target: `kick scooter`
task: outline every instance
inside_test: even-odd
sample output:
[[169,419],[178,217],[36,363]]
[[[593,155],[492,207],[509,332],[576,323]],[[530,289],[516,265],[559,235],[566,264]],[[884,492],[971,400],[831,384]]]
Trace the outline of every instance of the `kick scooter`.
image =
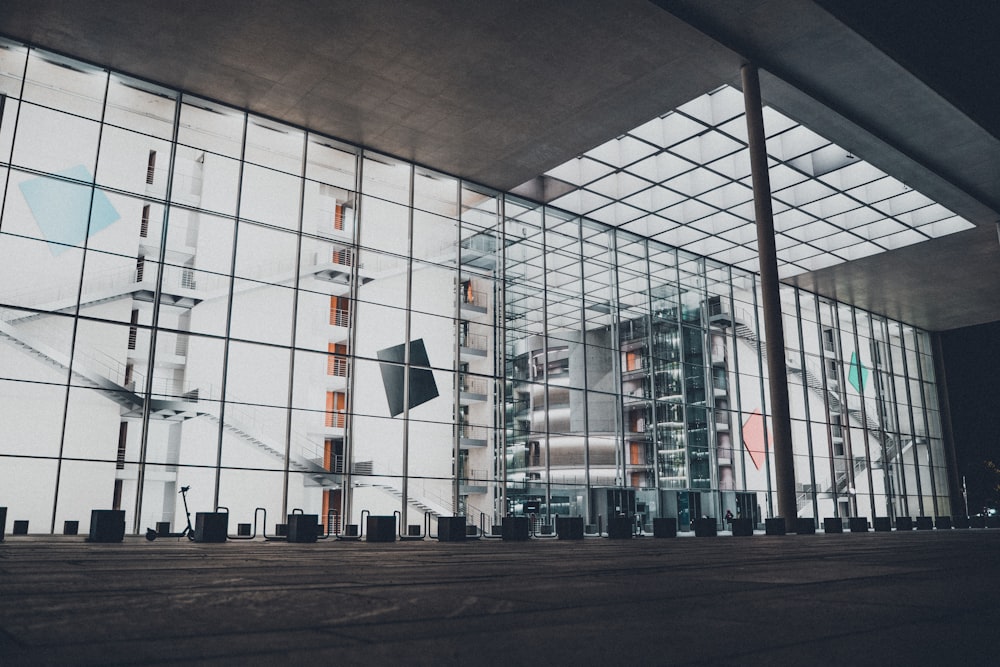
[[184,507],[187,519],[187,524],[185,528],[182,532],[176,533],[165,532],[159,533],[154,529],[148,528],[146,532],[146,540],[152,541],[159,537],[172,537],[181,538],[186,536],[190,540],[194,541],[194,530],[191,524],[190,512],[188,509],[186,495],[191,486],[183,486],[179,492],[182,495]]

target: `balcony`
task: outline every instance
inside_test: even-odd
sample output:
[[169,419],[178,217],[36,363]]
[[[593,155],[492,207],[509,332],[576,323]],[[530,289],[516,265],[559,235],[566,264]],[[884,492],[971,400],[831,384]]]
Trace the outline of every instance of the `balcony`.
[[486,358],[488,353],[488,339],[486,335],[469,333],[460,331],[459,335],[460,355],[461,360],[466,361],[472,361]]
[[338,411],[330,411],[325,413],[324,426],[325,428],[324,435],[342,435],[347,427],[348,417],[346,411]]
[[713,366],[724,366],[727,362],[727,353],[725,344],[721,343],[716,343],[711,346],[711,362]]
[[484,231],[467,238],[462,239],[460,245],[460,265],[491,271],[496,268],[497,254],[499,243],[494,233]]
[[349,215],[345,215],[345,209],[334,204],[328,204],[314,210],[312,214],[312,220],[315,227],[316,235],[328,239],[349,241],[353,239],[353,223]]
[[714,415],[715,429],[717,433],[726,433],[730,431],[729,419],[729,415],[728,411],[722,410],[714,410]]
[[327,376],[345,377],[349,377],[350,363],[348,358],[334,355],[329,355],[327,361]]
[[473,289],[470,282],[461,284],[460,299],[460,310],[462,317],[470,319],[476,319],[488,313],[488,296],[487,292]]
[[340,343],[348,340],[350,332],[351,317],[349,310],[331,307],[329,317],[329,323],[331,327],[329,334],[329,341],[333,343]]
[[624,367],[622,370],[622,380],[629,380],[639,378],[646,376],[649,370],[649,366],[643,362],[644,360],[638,358],[633,365]]
[[459,437],[459,443],[461,448],[486,447],[488,443],[488,438],[489,428],[482,426],[458,423],[457,425]]
[[730,310],[728,299],[724,303],[721,297],[710,297],[707,302],[708,317],[710,325],[724,328],[732,326],[734,322],[734,318]]
[[487,493],[490,480],[489,471],[484,469],[464,469],[460,478],[460,494],[482,494]]
[[312,258],[316,265],[317,270],[313,275],[317,278],[329,282],[345,286],[350,284],[352,277],[352,269],[358,264],[356,250],[336,244],[330,252],[329,262],[324,262],[326,258],[318,255]]
[[350,363],[348,359],[344,357],[333,355],[328,355],[326,367],[326,381],[325,385],[327,391],[334,391],[343,392],[347,391],[350,369]]
[[647,403],[651,398],[651,397],[644,388],[628,389],[623,389],[623,404],[626,406],[639,405]]
[[486,378],[476,377],[470,377],[462,374],[459,379],[459,396],[461,405],[467,405],[485,402],[488,398],[488,383]]

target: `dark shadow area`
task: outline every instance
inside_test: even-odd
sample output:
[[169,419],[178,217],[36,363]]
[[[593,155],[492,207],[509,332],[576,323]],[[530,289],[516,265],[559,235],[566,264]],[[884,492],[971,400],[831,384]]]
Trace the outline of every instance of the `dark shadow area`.
[[930,0],[817,0],[819,4],[919,78],[993,135],[1000,137],[1000,116],[996,111],[1000,106],[1000,87],[990,83],[1000,68],[1000,51],[997,47],[997,36],[1000,32],[1000,3],[965,0],[942,2]]
[[959,474],[966,482],[970,514],[974,514],[991,500],[996,500],[997,476],[988,471],[983,462],[992,461],[1000,466],[1000,321],[987,324],[944,332],[941,337],[946,373],[946,383],[952,420]]

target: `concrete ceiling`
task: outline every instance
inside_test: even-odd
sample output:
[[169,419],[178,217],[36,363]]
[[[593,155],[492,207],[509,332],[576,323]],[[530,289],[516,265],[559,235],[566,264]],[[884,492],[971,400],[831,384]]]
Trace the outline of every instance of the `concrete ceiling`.
[[[658,4],[766,69],[761,85],[767,101],[828,139],[846,148],[977,225],[976,229],[795,277],[786,282],[936,331],[1000,320],[1000,249],[996,225],[1000,203],[1000,139],[957,108],[963,86],[951,86],[951,102],[858,33],[863,30],[874,40],[914,26],[934,32],[927,24],[937,14],[920,15],[922,0],[895,7],[897,13],[877,12],[870,17],[854,5],[839,12],[858,29],[849,28],[820,5],[796,0],[767,0],[733,3],[722,0],[660,0]],[[986,84],[992,75],[987,61],[978,72],[968,60],[961,75]],[[963,18],[957,4],[954,25],[983,23],[984,13],[976,11]],[[961,52],[963,45],[952,40],[951,48]],[[897,59],[906,47],[894,44]],[[947,34],[965,34],[953,25]],[[834,8],[838,3],[822,0]]]
[[281,1],[214,0],[210,3],[127,0],[4,0],[0,7],[0,33],[353,142],[502,190],[510,190],[572,157],[724,83],[737,83],[740,64],[751,58],[763,68],[762,85],[767,102],[979,225],[976,229],[794,278],[794,284],[935,331],[1000,320],[1000,246],[994,226],[1000,206],[1000,141],[956,107],[961,96],[951,89],[945,98],[901,65],[906,47],[893,43],[893,58],[875,46],[880,32],[856,12],[837,12],[800,0],[679,0],[447,2],[442,0]]

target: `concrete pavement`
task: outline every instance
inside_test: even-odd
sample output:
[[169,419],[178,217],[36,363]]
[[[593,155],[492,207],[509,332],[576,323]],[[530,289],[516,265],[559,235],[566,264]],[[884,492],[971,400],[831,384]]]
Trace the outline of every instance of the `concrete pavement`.
[[129,536],[120,544],[92,544],[75,537],[8,537],[0,546],[0,666],[168,664],[205,665],[337,664],[422,665],[559,665],[564,664],[749,665],[834,664],[857,665],[994,665],[1000,633],[1000,529],[824,535],[561,541],[550,539],[519,543],[484,540],[463,543],[403,542],[384,544],[326,541],[312,544],[254,541],[201,544],[173,539],[145,540]]

